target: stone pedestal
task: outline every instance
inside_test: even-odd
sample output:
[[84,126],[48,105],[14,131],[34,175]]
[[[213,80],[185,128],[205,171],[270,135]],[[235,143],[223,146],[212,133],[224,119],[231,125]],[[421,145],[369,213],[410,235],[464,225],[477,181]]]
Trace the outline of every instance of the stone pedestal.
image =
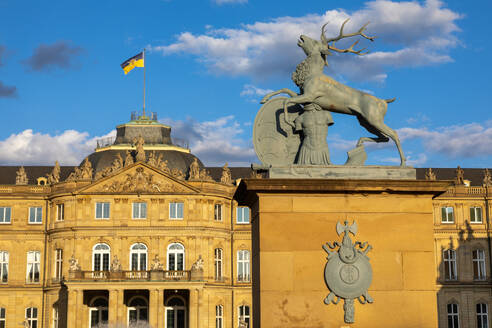
[[150,273],[150,277],[151,281],[163,281],[164,279],[164,271],[162,270],[151,270]]
[[336,230],[336,222],[356,221],[358,228],[356,240],[370,243],[374,248],[368,253],[373,272],[369,293],[374,299],[374,304],[361,304],[355,300],[355,322],[349,327],[437,327],[436,264],[433,236],[433,219],[432,198],[446,190],[448,183],[441,181],[388,180],[268,179],[246,179],[241,181],[235,197],[241,205],[251,206],[252,213],[253,327],[341,327],[348,326],[344,321],[343,300],[338,304],[324,305],[324,299],[330,293],[324,281],[324,270],[327,255],[321,246],[327,242],[342,241]]
[[416,180],[416,169],[412,167],[386,166],[359,166],[341,165],[323,166],[315,165],[311,166],[307,165],[289,165],[291,166],[275,167],[268,168],[269,178],[304,179],[315,178],[328,179],[372,180],[377,179],[392,180]]

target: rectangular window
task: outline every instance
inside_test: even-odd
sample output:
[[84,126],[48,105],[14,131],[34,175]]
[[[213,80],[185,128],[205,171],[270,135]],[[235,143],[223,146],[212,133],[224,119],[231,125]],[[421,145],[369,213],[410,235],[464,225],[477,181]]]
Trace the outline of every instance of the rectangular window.
[[217,281],[221,281],[222,279],[222,253],[223,253],[222,249],[218,248],[214,250],[214,255],[215,275],[215,280]]
[[97,202],[96,205],[96,219],[109,219],[110,217],[110,203],[108,202]]
[[57,204],[57,213],[56,220],[59,221],[63,221],[64,219],[64,204]]
[[11,223],[11,207],[0,207],[0,224],[6,224]]
[[444,261],[445,277],[446,280],[457,280],[456,256],[456,254],[455,250],[449,249],[448,250],[444,250],[443,257]]
[[250,217],[250,209],[247,207],[237,207],[236,215],[237,221],[237,223],[241,224],[245,224],[249,223]]
[[144,202],[134,202],[133,205],[133,219],[146,219],[147,215],[147,204]]
[[214,207],[214,220],[217,221],[222,221],[222,204],[215,204]]
[[480,304],[476,304],[477,325],[478,328],[489,328],[488,319],[488,313],[487,304],[483,303],[478,303]]
[[183,212],[184,204],[181,202],[173,202],[169,204],[169,218],[172,219],[183,219]]
[[32,224],[41,224],[42,222],[42,207],[30,207],[29,210],[29,223]]
[[55,278],[59,281],[60,281],[62,277],[63,261],[63,250],[61,249],[56,249],[55,252]]
[[472,254],[473,270],[474,276],[474,280],[485,280],[486,278],[485,256],[485,252],[481,249],[476,249],[478,250],[473,250]]
[[237,262],[238,266],[237,273],[238,275],[237,280],[240,282],[249,282],[250,280],[250,252],[246,250],[241,250],[237,252]]
[[470,207],[470,222],[473,223],[482,223],[482,208],[480,207]]
[[448,328],[459,328],[459,323],[458,308],[458,304],[447,304],[447,314],[448,324]]
[[221,305],[217,305],[216,308],[216,328],[223,328],[223,306]]
[[37,308],[33,307],[29,308],[26,308],[26,320],[29,326],[27,327],[32,328],[37,328]]
[[9,253],[6,251],[0,251],[0,282],[3,283],[7,283],[8,281],[9,260]]
[[5,308],[0,308],[0,328],[5,328],[6,326],[6,312]]
[[40,279],[40,252],[36,251],[29,251],[27,254],[27,266],[26,279],[27,283],[38,283]]
[[441,222],[444,223],[454,223],[454,211],[453,207],[449,207],[441,207]]

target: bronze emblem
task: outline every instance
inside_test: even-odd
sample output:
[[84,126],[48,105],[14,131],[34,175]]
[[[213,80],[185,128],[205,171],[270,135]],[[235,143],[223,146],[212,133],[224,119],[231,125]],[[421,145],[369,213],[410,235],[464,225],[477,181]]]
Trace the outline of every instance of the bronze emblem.
[[[331,303],[336,304],[342,299],[344,300],[344,319],[345,323],[354,323],[354,299],[358,299],[361,304],[372,303],[373,299],[368,293],[368,289],[372,281],[372,268],[367,253],[373,248],[366,242],[363,243],[359,242],[352,243],[349,233],[356,235],[358,225],[354,222],[350,227],[347,220],[344,225],[337,223],[336,230],[338,235],[344,234],[341,245],[337,240],[332,244],[328,242],[322,246],[328,254],[324,272],[325,277],[325,281],[330,291],[329,295],[325,298],[324,303],[328,305]],[[338,250],[332,251],[329,249],[334,249],[338,247]]]

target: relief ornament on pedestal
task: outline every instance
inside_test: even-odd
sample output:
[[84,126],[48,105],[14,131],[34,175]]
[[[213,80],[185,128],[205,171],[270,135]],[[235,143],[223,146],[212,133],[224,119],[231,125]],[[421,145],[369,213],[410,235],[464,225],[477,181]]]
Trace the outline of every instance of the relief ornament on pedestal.
[[[344,323],[355,323],[355,316],[354,299],[358,299],[361,304],[369,303],[373,303],[373,299],[368,293],[368,289],[372,281],[372,268],[367,254],[373,247],[366,242],[362,243],[358,241],[353,243],[349,234],[351,233],[355,236],[357,229],[357,224],[354,222],[351,226],[346,219],[344,225],[337,223],[336,230],[339,236],[344,233],[341,244],[336,241],[332,244],[328,242],[321,246],[328,254],[324,272],[325,282],[330,291],[329,295],[325,298],[324,303],[328,305],[331,303],[338,304],[341,298],[344,300]],[[329,250],[339,247],[336,251]]]

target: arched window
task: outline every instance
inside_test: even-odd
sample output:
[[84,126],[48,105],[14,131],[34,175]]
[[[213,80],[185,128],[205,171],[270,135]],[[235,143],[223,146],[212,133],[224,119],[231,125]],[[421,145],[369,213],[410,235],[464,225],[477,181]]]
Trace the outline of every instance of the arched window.
[[242,305],[240,306],[239,307],[238,315],[239,314],[238,318],[240,324],[241,320],[242,321],[246,323],[248,328],[249,326],[250,328],[250,307],[247,305]]
[[448,304],[447,305],[447,314],[448,328],[459,328],[459,319],[458,308],[458,304],[454,303],[450,303]]
[[107,324],[108,320],[108,300],[103,297],[95,297],[90,304],[90,309],[89,307],[90,315],[90,328],[94,328]]
[[222,267],[223,257],[223,253],[222,249],[218,248],[217,247],[214,251],[214,256],[215,276],[215,280],[222,280]]
[[167,255],[167,270],[174,271],[180,271],[184,270],[185,265],[184,258],[185,253],[185,249],[183,245],[179,243],[173,243],[168,246]]
[[483,249],[477,249],[472,251],[473,272],[475,281],[476,280],[485,280],[486,278],[485,254],[485,253]]
[[110,255],[110,248],[107,244],[101,243],[97,244],[93,247],[93,271],[109,271]]
[[8,282],[8,278],[9,258],[9,253],[6,251],[0,251],[0,282],[2,283],[6,283]]
[[237,276],[238,281],[243,282],[249,282],[250,280],[250,252],[247,250],[241,250],[237,252],[237,263],[238,267],[237,270],[238,278]]
[[146,271],[147,269],[147,247],[145,244],[141,243],[136,243],[131,246],[130,253],[130,270],[133,271]]
[[216,328],[223,328],[223,306],[221,305],[217,305],[216,308]]
[[443,255],[444,267],[445,279],[448,280],[457,280],[456,256],[456,251],[452,249],[446,249],[448,250],[444,250]]
[[173,296],[167,301],[165,309],[166,313],[165,320],[166,318],[165,328],[183,328],[187,326],[186,319],[186,305],[185,300],[178,296]]
[[28,307],[30,308],[26,308],[25,317],[26,320],[29,325],[30,328],[37,328],[38,319],[37,318],[38,312],[36,307]]
[[128,309],[128,322],[129,326],[132,326],[147,323],[148,319],[148,305],[146,300],[143,297],[137,296],[130,299]]

